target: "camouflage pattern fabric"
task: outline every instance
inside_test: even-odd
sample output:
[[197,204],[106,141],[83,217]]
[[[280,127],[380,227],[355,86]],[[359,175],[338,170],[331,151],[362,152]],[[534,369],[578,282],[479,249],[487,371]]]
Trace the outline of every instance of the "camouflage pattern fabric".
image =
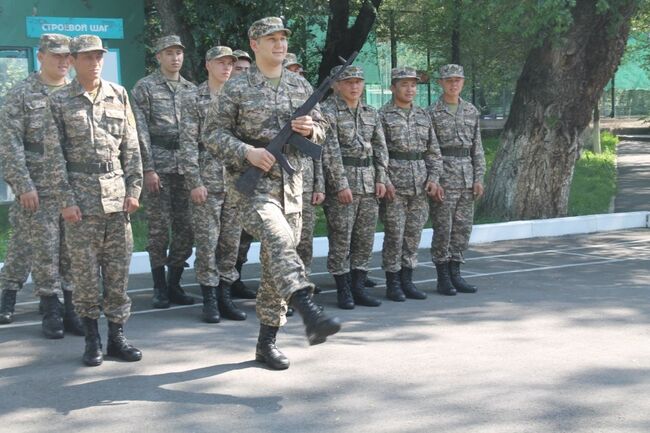
[[255,238],[244,230],[241,230],[237,258],[237,262],[243,264],[247,262],[247,256],[251,245]]
[[[386,171],[388,163],[388,155],[382,126],[377,111],[361,102],[356,110],[351,110],[339,96],[332,96],[323,105],[323,112],[331,126],[331,133],[327,135],[323,162],[327,189],[325,209],[328,222],[329,244],[328,261],[328,271],[334,275],[346,273],[351,269],[366,270],[371,256],[374,233],[378,216],[378,202],[375,196],[375,183],[388,183]],[[337,192],[349,187],[353,194],[353,203],[345,206],[337,200]],[[344,158],[355,158],[361,160],[372,158],[372,163],[363,167],[343,164]]]
[[[65,224],[67,246],[69,251],[74,285],[74,302],[76,310],[81,317],[97,318],[101,308],[109,321],[123,324],[129,316],[130,302],[126,293],[129,266],[133,245],[129,216],[122,210],[125,197],[139,198],[141,192],[143,175],[135,122],[126,90],[120,86],[103,80],[94,100],[76,80],[51,96],[52,115],[56,127],[47,129],[48,136],[58,137],[63,153],[52,153],[52,160],[47,166],[47,175],[60,189],[59,197],[61,207],[79,206],[82,213],[82,221]],[[69,169],[66,177],[65,162],[83,165],[102,163],[112,163],[112,171],[107,173],[93,173]],[[103,305],[97,301],[103,293]]]
[[66,54],[70,53],[70,38],[64,35],[52,33],[47,33],[41,35],[39,39],[39,51],[44,52],[49,52],[55,54]]
[[180,37],[176,35],[167,35],[161,37],[156,40],[155,45],[155,52],[157,53],[167,48],[176,46],[180,47],[184,49],[185,48],[181,41]]
[[315,206],[311,204],[313,192],[324,193],[324,182],[322,165],[322,161],[316,161],[309,158],[304,158],[303,179],[303,191],[302,228],[299,242],[297,248],[298,253],[305,266],[308,276],[311,272],[311,265],[313,257],[313,235],[315,223]]
[[[211,109],[206,120],[206,147],[226,164],[227,176],[227,193],[237,205],[244,230],[261,240],[261,254],[262,274],[257,299],[257,313],[262,325],[279,326],[285,323],[286,302],[295,291],[305,288],[313,288],[307,277],[303,264],[296,251],[300,230],[300,214],[302,210],[302,155],[290,147],[287,151],[287,158],[297,171],[292,175],[285,173],[277,163],[263,176],[252,194],[243,197],[234,187],[234,182],[249,165],[245,157],[246,153],[252,146],[246,143],[247,139],[269,142],[289,119],[291,115],[311,94],[312,89],[308,82],[297,74],[283,72],[277,88],[270,83],[254,65],[246,74],[241,74],[228,81],[225,85],[217,107]],[[315,122],[311,139],[318,144],[324,141],[326,123],[317,106],[310,113]]]
[[266,17],[261,19],[254,22],[251,26],[248,31],[248,37],[255,40],[267,35],[280,31],[285,32],[286,36],[291,36],[291,31],[285,27],[283,22],[281,18],[277,17]]
[[417,74],[417,70],[411,67],[399,67],[391,69],[391,82],[402,79],[416,79],[419,83],[420,79]]
[[439,71],[440,78],[443,79],[456,77],[460,78],[464,78],[464,71],[462,65],[452,64],[448,64],[442,66]]
[[74,54],[78,53],[94,51],[101,51],[105,53],[108,51],[103,47],[101,38],[95,35],[80,35],[71,39],[69,44],[70,52]]
[[463,253],[468,248],[473,224],[474,208],[473,189],[452,189],[445,191],[445,200],[441,203],[430,200],[430,214],[434,231],[431,249],[432,262],[437,263],[444,263],[450,260],[464,262]]
[[[387,147],[390,153],[398,156],[389,158],[388,176],[396,191],[395,199],[391,201],[384,199],[380,211],[385,233],[382,252],[383,268],[386,272],[398,272],[403,265],[413,269],[417,263],[417,252],[422,230],[428,217],[428,203],[425,187],[428,182],[438,183],[442,167],[442,159],[430,117],[422,107],[414,106],[408,110],[397,107],[393,102],[389,102],[378,111],[385,132]],[[413,160],[405,159],[404,156],[413,158]],[[418,154],[422,156],[415,159]]]

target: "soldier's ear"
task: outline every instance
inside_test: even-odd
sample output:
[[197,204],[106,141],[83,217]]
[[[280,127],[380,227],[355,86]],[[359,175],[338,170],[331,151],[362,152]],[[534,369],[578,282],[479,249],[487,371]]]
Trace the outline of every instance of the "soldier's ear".
[[161,53],[162,52],[157,52],[155,55],[155,57],[158,63],[160,63]]
[[254,52],[256,52],[258,44],[257,40],[253,39],[249,39],[249,44],[251,48]]

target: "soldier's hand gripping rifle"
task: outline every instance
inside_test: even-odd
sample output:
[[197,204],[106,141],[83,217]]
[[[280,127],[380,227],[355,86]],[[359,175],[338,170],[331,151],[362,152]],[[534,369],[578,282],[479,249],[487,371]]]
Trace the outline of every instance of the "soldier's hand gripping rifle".
[[[291,174],[295,173],[295,169],[289,162],[283,152],[283,148],[287,143],[293,146],[302,153],[316,160],[320,160],[322,153],[322,147],[312,142],[308,139],[293,131],[291,127],[291,120],[309,114],[314,107],[323,97],[335,81],[338,76],[349,66],[353,63],[358,53],[356,50],[349,57],[343,64],[341,68],[332,76],[327,77],[305,102],[294,112],[289,120],[275,137],[266,145],[265,149],[272,154],[281,166],[287,173]],[[260,168],[250,165],[235,183],[237,190],[244,194],[248,195],[252,194],[257,184],[264,173]]]

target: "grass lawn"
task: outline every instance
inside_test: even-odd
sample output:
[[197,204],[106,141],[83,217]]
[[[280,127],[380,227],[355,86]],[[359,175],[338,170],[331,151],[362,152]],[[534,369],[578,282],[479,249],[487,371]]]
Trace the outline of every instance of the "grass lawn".
[[[576,165],[569,201],[569,215],[588,215],[608,212],[610,202],[616,191],[616,165],[615,167],[617,137],[607,132],[602,132],[601,139],[603,153],[597,154],[587,150],[583,151],[580,159]],[[143,209],[139,209],[132,217],[132,226],[134,237],[134,251],[145,251],[147,238],[147,224]],[[2,205],[0,209],[0,260],[4,259],[9,231],[8,216],[8,206]],[[483,141],[488,172],[498,149],[499,138],[490,138]],[[326,224],[322,207],[317,207],[316,212],[317,217],[315,231],[315,236],[322,236],[326,234]],[[477,215],[476,222],[481,223],[495,222]],[[377,231],[383,230],[381,223],[378,223]],[[431,227],[429,222],[426,227]]]

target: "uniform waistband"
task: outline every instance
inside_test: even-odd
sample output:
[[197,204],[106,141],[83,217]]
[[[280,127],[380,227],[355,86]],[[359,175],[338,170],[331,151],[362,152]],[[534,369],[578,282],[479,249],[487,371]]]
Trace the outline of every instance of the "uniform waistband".
[[373,157],[362,158],[352,157],[347,157],[343,156],[342,161],[343,165],[347,166],[362,167],[369,167],[372,165],[373,161]]
[[466,157],[470,156],[470,149],[464,148],[441,148],[441,153],[443,156],[460,157]]
[[153,146],[161,147],[170,150],[175,150],[179,149],[179,134],[164,135],[160,135],[150,134],[150,139],[152,147]]
[[109,173],[121,169],[121,164],[119,160],[114,161],[94,162],[67,162],[66,166],[69,172],[74,172],[92,174],[100,174]]
[[44,153],[44,148],[42,143],[24,142],[24,149],[31,152],[42,154]]
[[414,161],[423,159],[423,152],[409,152],[393,151],[389,151],[389,159],[401,160]]

